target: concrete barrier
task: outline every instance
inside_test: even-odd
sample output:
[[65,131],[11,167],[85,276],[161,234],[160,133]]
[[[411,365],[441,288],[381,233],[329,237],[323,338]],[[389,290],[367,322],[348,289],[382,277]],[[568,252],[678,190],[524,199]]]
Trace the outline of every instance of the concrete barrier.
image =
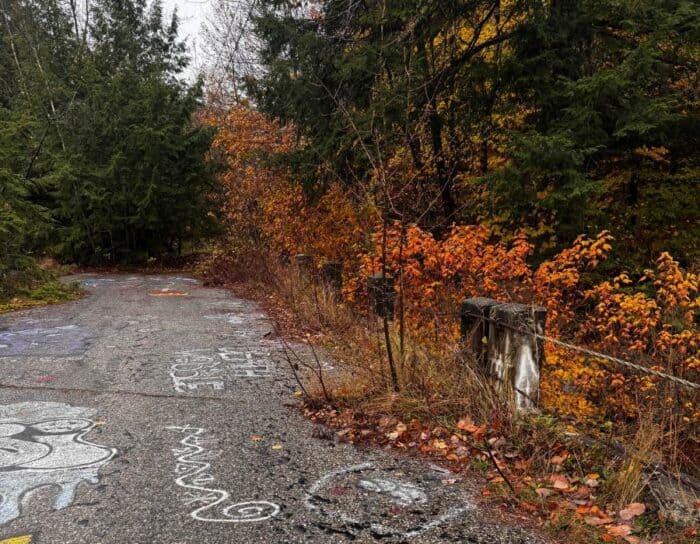
[[543,335],[546,319],[546,309],[541,307],[512,303],[501,303],[492,299],[480,298],[474,298],[463,301],[461,312],[462,340],[465,348],[484,369],[497,383],[497,387],[513,398],[518,411],[528,411],[537,408],[539,397],[540,370],[544,359],[543,341],[535,335]]

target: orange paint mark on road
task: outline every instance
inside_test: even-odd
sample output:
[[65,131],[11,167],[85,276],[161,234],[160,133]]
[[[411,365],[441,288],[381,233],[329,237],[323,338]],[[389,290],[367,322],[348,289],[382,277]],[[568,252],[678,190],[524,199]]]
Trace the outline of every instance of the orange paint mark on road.
[[164,289],[163,290],[153,291],[149,293],[150,296],[157,297],[183,296],[188,296],[190,295],[186,292],[178,290]]

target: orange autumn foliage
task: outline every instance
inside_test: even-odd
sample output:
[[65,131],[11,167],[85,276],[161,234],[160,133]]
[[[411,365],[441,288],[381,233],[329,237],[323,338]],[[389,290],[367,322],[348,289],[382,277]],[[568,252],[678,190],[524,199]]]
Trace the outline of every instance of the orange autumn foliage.
[[[301,187],[291,182],[280,169],[269,164],[268,159],[273,154],[293,151],[296,139],[294,128],[269,120],[259,113],[244,106],[237,106],[225,114],[209,115],[207,122],[219,128],[211,152],[212,159],[225,161],[227,170],[219,177],[225,191],[224,215],[227,233],[214,255],[219,262],[228,260],[230,265],[234,259],[241,267],[262,256],[261,249],[273,253],[307,253],[330,260],[352,261],[359,250],[354,241],[362,231],[354,207],[338,187],[332,187],[314,203],[309,202]],[[338,229],[337,225],[343,225],[343,230]]]
[[[547,335],[697,382],[700,377],[699,334],[695,319],[700,307],[698,275],[685,271],[666,252],[660,256],[655,267],[636,280],[623,273],[611,279],[595,279],[596,267],[610,255],[613,239],[607,231],[593,237],[579,236],[570,247],[534,268],[529,262],[534,247],[523,234],[502,242],[486,226],[456,225],[440,239],[416,225],[387,224],[386,232],[371,204],[359,202],[340,186],[333,186],[313,200],[281,170],[267,163],[270,154],[294,150],[296,136],[293,127],[283,126],[250,109],[238,106],[224,115],[211,115],[210,122],[220,127],[211,155],[225,160],[228,168],[221,178],[227,194],[225,209],[227,233],[215,253],[210,269],[226,270],[222,263],[240,267],[262,252],[275,257],[281,252],[313,254],[317,261],[338,260],[344,262],[347,298],[362,308],[364,277],[385,267],[403,289],[403,307],[409,332],[423,341],[447,346],[456,340],[459,326],[458,309],[463,298],[477,296],[542,305],[547,308]],[[600,422],[634,420],[641,402],[653,399],[668,403],[668,384],[653,376],[635,372],[614,363],[547,343],[541,391],[544,409]],[[680,388],[671,400],[688,428],[700,420],[700,409],[691,393]]]

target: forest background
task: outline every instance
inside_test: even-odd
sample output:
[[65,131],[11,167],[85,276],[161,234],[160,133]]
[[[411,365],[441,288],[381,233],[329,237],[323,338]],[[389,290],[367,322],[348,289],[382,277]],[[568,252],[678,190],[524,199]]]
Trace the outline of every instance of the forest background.
[[[212,283],[279,275],[279,255],[312,254],[318,263],[341,260],[346,284],[341,310],[320,310],[317,295],[307,315],[294,286],[281,294],[321,330],[342,325],[359,339],[366,333],[354,326],[365,317],[365,276],[382,270],[398,278],[401,318],[386,337],[398,360],[395,384],[374,379],[387,363],[385,350],[353,345],[367,360],[362,379],[334,387],[335,403],[369,398],[404,419],[454,421],[464,413],[502,429],[514,424],[511,415],[495,415],[494,404],[470,406],[453,359],[458,340],[457,308],[464,297],[483,296],[546,306],[548,335],[698,383],[700,375],[698,274],[700,221],[699,174],[700,6],[690,0],[459,0],[346,1],[216,0],[206,32],[211,73],[191,84],[182,77],[189,56],[178,36],[178,16],[166,17],[158,0],[0,0],[0,297],[4,302],[37,295],[48,278],[36,262],[48,256],[66,262],[96,265],[136,264],[198,250],[207,255],[199,270]],[[572,426],[582,421],[601,436],[654,436],[647,449],[664,448],[664,460],[697,472],[699,407],[697,391],[558,346],[547,345],[541,402],[546,411]]]

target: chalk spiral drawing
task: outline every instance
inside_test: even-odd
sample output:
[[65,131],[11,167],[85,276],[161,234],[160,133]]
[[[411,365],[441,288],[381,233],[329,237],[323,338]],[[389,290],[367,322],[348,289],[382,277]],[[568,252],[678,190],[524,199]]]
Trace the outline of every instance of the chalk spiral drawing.
[[57,487],[58,491],[54,499],[53,507],[58,510],[72,505],[80,482],[97,483],[99,470],[116,455],[117,449],[92,443],[84,438],[96,425],[91,418],[95,412],[91,409],[71,406],[66,404],[49,402],[24,402],[0,407],[0,526],[20,517],[23,499],[30,491],[42,487]]
[[175,363],[171,365],[169,372],[175,391],[179,393],[196,390],[201,387],[208,387],[214,390],[225,390],[226,378],[263,378],[271,376],[274,372],[274,366],[267,353],[232,350],[228,348],[220,348],[216,351],[208,350],[197,350],[180,352],[175,355]]
[[205,429],[187,425],[166,427],[168,429],[185,435],[180,442],[181,447],[172,450],[176,458],[175,472],[177,485],[188,490],[182,500],[185,505],[203,503],[189,514],[193,519],[205,522],[228,523],[240,523],[261,522],[276,516],[280,510],[279,505],[266,501],[247,501],[232,503],[230,492],[214,488],[215,477],[211,473],[211,460],[218,458],[221,454],[220,450],[207,449],[216,445],[216,440],[204,438]]

